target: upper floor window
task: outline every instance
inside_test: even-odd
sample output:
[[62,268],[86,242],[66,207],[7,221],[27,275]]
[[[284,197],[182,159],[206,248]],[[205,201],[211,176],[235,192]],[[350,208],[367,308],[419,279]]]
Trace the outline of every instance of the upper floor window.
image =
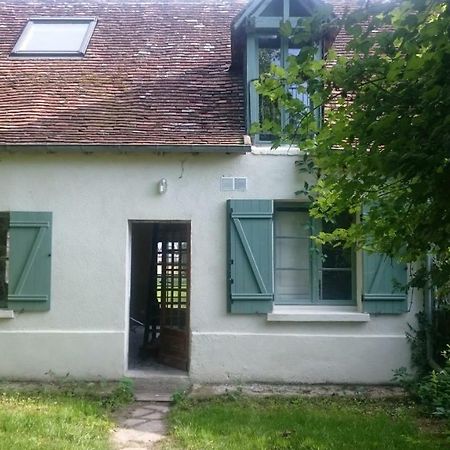
[[[280,122],[280,126],[284,126],[293,120],[286,112],[280,109],[266,98],[258,95],[253,83],[264,73],[268,72],[272,64],[287,68],[289,62],[289,58],[297,56],[301,50],[298,45],[292,42],[288,37],[280,34],[281,23],[289,21],[294,29],[300,19],[311,15],[315,6],[315,0],[262,0],[258,2],[253,2],[235,24],[235,29],[244,29],[246,44],[245,50],[246,58],[245,70],[246,74],[246,89],[247,123],[248,127],[255,123],[262,124],[266,121]],[[311,107],[310,102],[303,87],[293,85],[288,87],[289,93],[303,102],[306,107]],[[262,133],[257,136],[257,141],[262,142],[272,141],[271,135]]]
[[[289,57],[294,57],[299,54],[300,48],[286,38],[281,36],[277,33],[267,34],[269,33],[260,33],[257,38],[258,60],[258,74],[268,73],[272,64],[286,68],[289,62]],[[253,93],[253,87],[251,86],[250,96],[252,95],[250,107],[255,106],[258,113],[258,119],[250,123],[257,121],[262,124],[267,120],[277,122],[284,125],[290,120],[287,113],[279,108],[265,97]],[[310,106],[310,100],[306,93],[298,89],[298,85],[289,85],[289,91],[292,96],[301,100],[306,106]],[[259,141],[271,141],[271,135],[259,133]],[[251,119],[255,119],[255,114],[253,114]]]
[[96,18],[56,18],[33,18],[29,19],[12,52],[13,56],[49,57],[66,56],[84,56],[96,24]]

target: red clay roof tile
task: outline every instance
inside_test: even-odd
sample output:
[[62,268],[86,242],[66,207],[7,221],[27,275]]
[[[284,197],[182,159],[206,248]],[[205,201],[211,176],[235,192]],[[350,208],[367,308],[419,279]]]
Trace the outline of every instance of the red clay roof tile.
[[[242,144],[245,131],[243,81],[241,76],[228,71],[231,57],[230,46],[230,23],[246,4],[246,0],[85,0],[0,0],[0,143],[160,144],[204,144],[233,145]],[[10,53],[28,18],[42,16],[96,16],[98,22],[85,56],[81,58],[62,59],[10,57]],[[343,1],[332,0],[340,13]]]

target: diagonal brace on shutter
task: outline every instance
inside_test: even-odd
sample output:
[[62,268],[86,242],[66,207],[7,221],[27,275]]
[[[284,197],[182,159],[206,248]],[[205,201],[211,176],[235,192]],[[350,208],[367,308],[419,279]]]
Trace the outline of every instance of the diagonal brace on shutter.
[[264,282],[252,251],[244,230],[242,226],[241,221],[237,218],[231,218],[238,234],[249,262],[252,269],[253,274],[255,278],[261,293],[268,293],[267,287]]

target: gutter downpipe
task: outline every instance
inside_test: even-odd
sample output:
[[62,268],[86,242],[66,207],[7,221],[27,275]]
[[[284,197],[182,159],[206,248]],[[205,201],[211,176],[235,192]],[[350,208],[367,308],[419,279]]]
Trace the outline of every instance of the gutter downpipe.
[[[424,294],[424,305],[425,315],[427,323],[426,334],[426,353],[427,361],[429,365],[432,369],[440,372],[442,369],[439,365],[434,359],[433,354],[433,346],[431,337],[430,328],[433,322],[434,298],[433,298],[431,282],[428,281]],[[431,255],[427,255],[426,266],[428,275],[431,271],[432,263],[432,259]]]

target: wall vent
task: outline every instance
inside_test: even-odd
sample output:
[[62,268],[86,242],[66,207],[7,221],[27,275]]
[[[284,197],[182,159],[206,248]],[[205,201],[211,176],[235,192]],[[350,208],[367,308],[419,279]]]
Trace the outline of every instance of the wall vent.
[[245,177],[221,177],[220,188],[221,186],[221,191],[238,191],[243,192],[247,190],[247,178]]

